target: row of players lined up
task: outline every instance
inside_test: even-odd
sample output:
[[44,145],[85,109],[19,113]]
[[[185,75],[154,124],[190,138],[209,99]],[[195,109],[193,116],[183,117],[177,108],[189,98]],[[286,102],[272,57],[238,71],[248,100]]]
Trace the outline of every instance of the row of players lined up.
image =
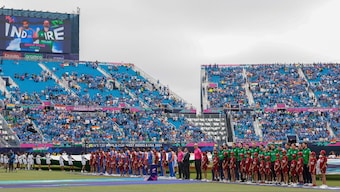
[[[291,144],[287,143],[284,148],[270,144],[266,146],[262,145],[257,146],[254,142],[251,147],[247,144],[243,145],[242,143],[237,144],[233,143],[231,149],[226,145],[214,148],[212,160],[212,168],[213,180],[217,180],[225,181],[230,180],[234,182],[238,180],[257,183],[273,183],[286,185],[290,184],[294,184],[316,185],[316,179],[317,169],[322,176],[323,186],[326,186],[326,179],[325,175],[327,166],[327,161],[326,152],[323,150],[319,151],[321,152],[318,160],[315,152],[313,152],[308,148],[307,143],[297,144]],[[209,161],[205,153],[203,153],[202,168],[206,180],[206,172]],[[195,156],[201,152],[196,146],[195,152]],[[201,178],[200,173],[196,177]]]
[[[257,145],[254,142],[251,147],[247,143],[246,145],[233,143],[231,149],[226,145],[215,147],[212,157],[212,168],[213,180],[249,181],[258,182],[274,182],[288,184],[290,181],[308,184],[312,183],[312,176],[318,167],[323,175],[326,170],[326,165],[327,159],[324,151],[320,152],[320,167],[316,165],[316,156],[308,147],[306,142],[299,145],[293,144],[286,144],[284,150],[281,146],[269,145]],[[131,149],[131,152],[128,148],[120,149],[112,148],[106,152],[101,149],[91,153],[89,158],[83,153],[81,157],[82,166],[82,172],[84,172],[86,163],[89,159],[90,172],[100,174],[118,174],[123,176],[128,175],[146,175],[151,164],[158,164],[160,168],[160,176],[166,176],[166,171],[168,168],[170,177],[175,177],[175,168],[178,168],[179,178],[190,179],[189,164],[190,153],[186,147],[183,153],[180,147],[176,154],[170,147],[167,153],[162,147],[158,152],[156,149]],[[206,172],[210,163],[207,153],[203,152],[203,154],[195,144],[195,149],[194,153],[195,159],[195,165],[197,174],[196,179],[202,179],[202,170],[204,173],[204,179],[208,178]],[[29,170],[34,163],[34,156],[30,153],[25,159],[25,154],[18,154],[14,161],[20,165],[25,165]],[[73,159],[70,153],[65,160],[64,155],[59,156],[59,163],[63,171],[64,167],[64,161],[67,161],[73,171]],[[41,163],[41,157],[39,154],[35,157],[38,168]],[[51,159],[50,154],[46,154],[46,162],[49,166]],[[313,179],[313,184],[315,184],[315,179]],[[324,178],[324,184],[327,183]],[[1,156],[0,161],[3,162]]]

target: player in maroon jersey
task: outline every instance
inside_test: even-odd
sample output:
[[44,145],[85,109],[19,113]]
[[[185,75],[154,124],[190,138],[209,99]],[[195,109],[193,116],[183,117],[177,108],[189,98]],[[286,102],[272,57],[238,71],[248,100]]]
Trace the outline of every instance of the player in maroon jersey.
[[118,164],[120,175],[120,176],[124,176],[124,163],[125,155],[120,149],[118,157],[119,158],[118,162],[119,160]]
[[139,176],[142,176],[143,174],[142,167],[143,169],[143,152],[138,148],[137,150],[138,154],[137,152],[138,156],[138,172]]
[[111,161],[111,166],[112,174],[117,174],[117,156],[116,151],[113,151],[112,154],[111,159],[110,163]]
[[236,159],[234,155],[234,153],[232,150],[230,154],[231,155],[229,163],[230,174],[231,178],[231,182],[235,182],[236,180],[236,175],[235,171],[236,167]]
[[320,153],[321,157],[320,158],[320,170],[322,177],[322,187],[326,187],[326,177],[327,161],[326,152],[325,150],[321,150]]
[[303,164],[304,166],[303,154],[302,152],[298,152],[298,156],[297,165],[296,170],[297,168],[298,179],[300,184],[303,184],[304,180],[303,179]]
[[280,184],[281,180],[281,164],[280,155],[278,152],[276,155],[276,159],[274,163],[274,170],[276,177],[276,184]]
[[91,152],[90,159],[90,171],[91,173],[95,173],[95,164],[96,160],[95,153],[93,152]]
[[106,173],[107,175],[112,173],[111,166],[111,155],[109,150],[108,152],[106,152],[105,156],[105,160],[106,166],[105,164]]
[[161,164],[164,178],[166,175],[166,170],[168,163],[167,165],[167,160],[166,151],[163,149],[161,152],[161,157],[162,161]]
[[297,165],[296,154],[292,154],[292,160],[290,166],[290,172],[291,178],[293,183],[297,183],[297,177],[296,179],[297,173],[297,168],[296,170]]
[[245,182],[243,181],[246,179],[245,164],[245,160],[244,155],[242,152],[240,155],[240,160],[239,173],[241,181]]
[[209,163],[209,160],[206,152],[203,152],[202,165],[201,165],[203,173],[204,179],[206,182],[207,178],[207,171]]
[[282,152],[281,167],[283,178],[283,182],[284,180],[285,185],[288,185],[289,178],[288,173],[288,156],[285,154],[287,153],[286,150],[283,150]]
[[259,171],[260,173],[261,179],[261,183],[265,183],[265,174],[266,176],[265,171],[265,160],[264,155],[260,155]]
[[315,186],[316,186],[316,167],[317,163],[316,154],[313,150],[313,153],[312,151],[309,159],[309,172],[311,173],[312,179],[312,185]]
[[143,174],[146,175],[148,174],[148,153],[146,149],[142,150],[144,151],[143,154],[144,152],[143,157]]
[[215,149],[214,153],[213,164],[213,170],[215,179],[214,177],[213,180],[215,181],[219,181],[219,170],[218,172],[219,168],[219,159],[217,151]]
[[270,156],[266,156],[266,162],[265,166],[266,178],[267,183],[271,183],[272,182],[272,178],[271,163],[271,158]]
[[95,157],[96,155],[95,164],[95,173],[99,173],[100,171],[100,151],[98,150],[97,149],[96,153]]
[[249,151],[247,154],[247,157],[245,161],[245,170],[248,183],[249,182],[251,182],[252,174],[251,167],[252,163],[251,154]]
[[100,152],[100,171],[99,169],[101,175],[102,173],[103,175],[104,169],[104,165],[105,153],[102,149]]
[[137,153],[135,149],[132,149],[131,158],[131,165],[132,163],[131,167],[132,169],[132,173],[135,177],[136,175],[137,177],[138,165]]
[[127,177],[129,177],[130,165],[131,160],[130,156],[130,152],[129,151],[125,151],[124,162],[124,172],[126,173]]
[[228,171],[229,167],[228,162],[229,158],[228,160],[228,155],[226,151],[224,154],[224,158],[222,162],[222,167],[225,183],[228,179]]
[[153,164],[158,165],[160,158],[156,149],[153,150],[153,151],[155,159],[154,160]]
[[258,164],[259,166],[259,160],[257,151],[256,153],[255,151],[254,156],[251,167],[252,172],[255,184],[256,183],[258,182],[259,167]]

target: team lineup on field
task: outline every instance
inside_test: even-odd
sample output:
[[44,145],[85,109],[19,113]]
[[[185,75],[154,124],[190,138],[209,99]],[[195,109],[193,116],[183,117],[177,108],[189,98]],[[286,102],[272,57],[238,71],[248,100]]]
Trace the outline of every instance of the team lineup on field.
[[[316,186],[316,175],[318,174],[322,182],[321,188],[326,188],[326,177],[327,159],[326,152],[322,149],[317,157],[316,152],[311,152],[306,143],[299,144],[297,147],[295,143],[289,144],[287,143],[283,149],[280,145],[270,144],[266,146],[262,145],[257,146],[255,142],[249,146],[250,144],[234,143],[229,148],[228,145],[215,146],[212,153],[207,151],[202,152],[196,143],[193,150],[191,155],[187,147],[182,150],[180,146],[177,151],[173,151],[170,147],[167,151],[162,147],[158,150],[155,148],[111,148],[105,151],[100,149],[89,154],[81,153],[81,167],[80,172],[85,174],[98,175],[128,177],[145,177],[150,175],[150,169],[152,165],[156,165],[159,170],[157,174],[161,178],[191,180],[212,181],[234,183],[238,183],[242,182],[260,184],[273,184],[285,186],[291,185],[292,186],[303,185]],[[26,153],[23,154],[10,152],[9,154],[0,154],[0,162],[8,172],[14,172],[14,166],[17,170],[22,169],[32,170],[33,169],[41,170],[42,159],[44,159],[48,170],[51,171],[51,163],[52,157],[50,153],[46,153],[43,158],[39,153],[35,155],[31,153],[26,156]],[[64,171],[65,161],[71,173],[75,171],[73,163],[75,160],[71,154],[64,153],[53,158],[58,158],[60,169]],[[190,165],[195,166],[196,178],[190,178]],[[211,169],[212,176],[211,180],[206,176]],[[89,164],[89,170],[85,167]],[[192,154],[193,158],[189,158]]]
[[53,3],[41,0],[3,0],[0,7],[0,191],[13,192],[68,191],[77,192],[98,191],[199,192],[223,192],[227,191],[248,192],[273,192],[340,191],[340,70],[338,49],[340,28],[337,22],[340,0],[308,1],[281,0],[273,1],[251,0],[238,1],[232,0],[208,1],[186,0],[159,1],[121,0],[98,2],[89,0],[75,1],[60,0]]

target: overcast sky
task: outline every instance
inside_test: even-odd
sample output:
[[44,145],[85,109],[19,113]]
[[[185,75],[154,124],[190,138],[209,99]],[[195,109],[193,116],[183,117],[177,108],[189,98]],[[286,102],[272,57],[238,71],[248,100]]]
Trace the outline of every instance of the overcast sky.
[[80,60],[121,62],[122,61],[133,63],[155,78],[167,85],[179,95],[199,109],[200,97],[200,65],[217,63],[221,64],[234,63],[279,63],[302,62],[306,63],[317,62],[340,62],[340,13],[340,0],[334,0],[238,0],[126,0],[1,0],[0,6],[5,5],[6,8],[12,8],[72,13],[80,6]]

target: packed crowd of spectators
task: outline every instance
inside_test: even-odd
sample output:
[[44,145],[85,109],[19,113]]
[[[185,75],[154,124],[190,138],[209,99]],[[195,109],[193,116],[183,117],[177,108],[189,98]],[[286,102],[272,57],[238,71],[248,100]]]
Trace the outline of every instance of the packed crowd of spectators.
[[236,112],[231,112],[233,127],[235,135],[237,141],[242,141],[242,142],[246,141],[250,142],[253,141],[257,141],[259,140],[259,136],[255,134],[254,126],[255,116],[254,112],[238,111]]
[[[90,143],[104,143],[132,141],[147,142],[170,142],[174,143],[179,142],[195,142],[202,141],[207,139],[199,127],[195,127],[181,117],[171,118],[178,126],[168,122],[166,114],[161,111],[144,110],[136,112],[122,111],[90,112],[75,112],[63,110],[42,110],[22,109],[12,109],[6,117],[12,128],[23,143],[28,142],[48,142],[66,144],[82,143],[86,140]],[[37,128],[38,133],[33,133],[27,130],[32,122],[34,122]]]
[[220,67],[217,65],[209,65],[204,68],[206,73],[207,79],[209,83],[213,83],[215,87],[207,87],[208,100],[210,104],[210,108],[232,108],[245,107],[249,106],[248,101],[244,87],[246,80],[243,74],[243,67]]
[[42,142],[43,140],[42,136],[37,132],[32,132],[27,130],[32,127],[32,119],[28,116],[26,115],[27,111],[27,109],[20,108],[15,108],[11,110],[11,111],[8,115],[4,116],[9,126],[16,134],[23,143],[27,143]]
[[112,78],[107,78],[97,70],[98,65],[99,64],[95,62],[91,63],[79,64],[75,62],[71,62],[66,64],[50,63],[46,64],[52,69],[52,71],[60,77],[61,80],[66,82],[67,84],[76,94],[78,96],[73,103],[75,105],[85,105],[108,106],[117,107],[120,103],[124,103],[133,106],[139,106],[138,100],[131,98],[129,94],[125,92],[125,90],[119,87],[117,87],[115,82]]
[[167,106],[171,108],[184,108],[186,104],[181,100],[170,94],[170,91],[168,87],[160,85],[159,82],[153,83],[147,80],[147,79],[140,75],[140,72],[133,70],[132,65],[123,65],[117,66],[113,65],[101,65],[101,67],[109,72],[113,78],[120,82],[122,86],[130,91],[150,107],[158,107]]
[[247,69],[247,78],[251,85],[252,95],[253,93],[254,102],[261,107],[272,107],[278,104],[284,104],[290,107],[311,107],[315,106],[314,100],[310,97],[307,88],[308,84],[307,81],[298,74],[298,69],[294,64],[289,65],[277,64],[271,64],[269,65],[250,65]]
[[[82,142],[85,138],[92,142],[101,141],[105,142],[128,141],[146,141],[169,142],[190,141],[197,142],[211,139],[204,134],[200,128],[190,123],[182,116],[172,116],[169,120],[167,115],[155,109],[167,107],[184,109],[186,103],[172,95],[168,87],[162,86],[159,82],[153,83],[144,77],[130,65],[111,65],[101,64],[97,62],[75,63],[45,62],[46,66],[65,83],[72,91],[68,92],[52,79],[50,72],[41,70],[36,73],[31,71],[25,72],[26,68],[20,71],[20,62],[14,65],[19,70],[15,72],[9,67],[0,70],[4,72],[12,70],[10,76],[20,87],[8,86],[7,89],[13,97],[4,99],[4,104],[39,105],[44,101],[50,101],[54,104],[119,107],[122,103],[127,107],[140,107],[142,102],[154,110],[141,110],[137,112],[125,112],[121,111],[81,113],[77,112],[53,110],[28,110],[19,109],[11,110],[6,118],[22,142],[36,142],[73,143]],[[308,91],[308,87],[314,92],[318,102],[323,107],[339,107],[339,100],[340,81],[339,77],[340,67],[336,64],[323,64],[303,65],[301,68],[306,77],[307,81],[299,74],[299,66],[274,64],[272,65],[227,66],[210,65],[205,67],[206,77],[210,85],[206,88],[210,108],[243,108],[250,107],[246,93],[247,85],[251,91],[255,102],[259,108],[273,107],[277,104],[282,103],[289,107],[315,107],[316,103]],[[259,118],[264,140],[268,141],[285,140],[288,134],[297,134],[300,140],[313,140],[326,139],[330,137],[327,126],[332,128],[336,137],[340,137],[339,112],[302,112],[290,113],[286,111],[277,111],[273,112],[232,112],[232,124],[236,139],[244,141],[259,140],[259,136],[255,134],[254,125],[255,118]],[[26,130],[33,121],[41,132],[33,133]],[[99,67],[109,73],[112,77],[107,77],[98,70]],[[38,63],[29,63],[36,66]],[[30,88],[25,87],[25,82]]]
[[330,129],[331,127],[334,133],[336,138],[340,138],[340,113],[339,111],[337,112],[323,112],[325,118],[329,123]]
[[310,87],[315,94],[319,102],[322,107],[335,107],[339,106],[340,102],[340,64],[313,64],[311,65],[304,65],[302,68],[309,82]]
[[287,140],[287,135],[297,135],[299,140],[308,141],[314,141],[322,139],[327,140],[330,138],[330,134],[327,128],[327,120],[324,115],[319,112],[307,112],[309,111],[300,112],[276,111],[274,112],[261,112],[257,114],[260,120],[260,125],[262,128],[263,136],[263,140],[268,141],[283,141]]

